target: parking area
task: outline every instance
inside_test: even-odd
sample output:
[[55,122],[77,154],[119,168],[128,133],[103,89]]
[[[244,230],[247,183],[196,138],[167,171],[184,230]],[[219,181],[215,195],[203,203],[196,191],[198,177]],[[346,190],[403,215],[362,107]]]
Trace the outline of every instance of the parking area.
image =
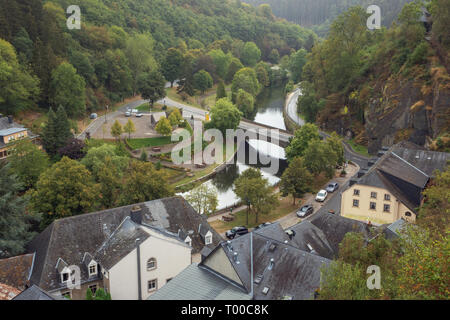
[[[160,135],[151,127],[150,122],[150,114],[145,114],[141,117],[137,117],[133,115],[129,117],[126,117],[125,114],[120,114],[104,123],[99,127],[95,133],[91,133],[91,137],[97,139],[115,139],[111,134],[111,127],[116,120],[123,126],[127,123],[129,119],[133,122],[136,130],[135,132],[131,134],[131,138],[144,138],[159,137]],[[122,135],[128,137],[127,132]],[[100,118],[96,121],[102,121],[102,118]]]

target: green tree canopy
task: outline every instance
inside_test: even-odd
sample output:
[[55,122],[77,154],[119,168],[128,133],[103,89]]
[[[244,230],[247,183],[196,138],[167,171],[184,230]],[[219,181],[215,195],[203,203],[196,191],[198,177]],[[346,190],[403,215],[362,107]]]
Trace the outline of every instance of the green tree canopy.
[[169,119],[165,118],[162,118],[156,125],[155,130],[160,134],[164,136],[169,136],[172,132],[173,128],[171,124]]
[[43,225],[45,226],[51,223],[54,219],[76,215],[88,212],[96,209],[99,194],[99,190],[90,172],[83,164],[63,156],[62,159],[44,172],[43,172],[38,181],[35,189],[31,194],[31,206],[38,212],[42,212],[44,215]]
[[111,135],[117,139],[120,139],[121,135],[124,131],[122,126],[118,120],[116,120],[111,127]]
[[199,214],[203,214],[208,215],[215,213],[218,203],[217,190],[213,187],[209,186],[206,184],[202,184],[198,187],[193,189],[187,194],[186,199],[193,207]]
[[150,100],[151,105],[153,108],[154,103],[160,99],[164,98],[166,95],[165,87],[166,81],[163,75],[158,71],[154,71],[148,74],[147,73],[143,74],[139,77],[138,86],[138,91],[144,99]]
[[174,81],[180,78],[184,61],[184,57],[182,53],[179,49],[175,48],[169,48],[166,55],[165,59],[162,64],[162,72],[166,80],[170,82],[172,88]]
[[53,106],[57,107],[61,105],[64,106],[69,117],[79,117],[85,114],[86,110],[86,103],[85,80],[81,76],[77,74],[77,70],[68,62],[63,62],[52,72],[50,85],[51,87],[51,95],[50,100]]
[[211,76],[208,72],[204,70],[201,70],[195,74],[193,79],[194,83],[194,88],[201,91],[203,95],[205,91],[213,86],[213,80]]
[[261,51],[254,42],[246,42],[241,53],[241,59],[243,63],[247,66],[253,67],[261,58]]
[[249,118],[252,114],[254,110],[254,98],[251,94],[247,92],[242,89],[239,89],[236,100],[236,106],[242,113],[244,117]]
[[132,120],[130,118],[125,125],[124,124],[123,130],[126,134],[127,132],[129,136],[129,139],[131,139],[131,134],[135,132],[136,131],[135,126]]
[[233,100],[234,102],[240,88],[256,97],[260,91],[261,88],[255,71],[251,68],[243,68],[236,73],[233,79],[232,86],[231,90],[233,95]]
[[227,98],[227,94],[224,83],[221,79],[221,81],[219,81],[216,92],[216,101],[222,98]]
[[288,167],[283,173],[280,184],[280,191],[283,196],[291,195],[293,197],[293,201],[294,205],[297,198],[301,198],[304,194],[311,191],[311,186],[313,182],[313,177],[306,167],[302,158],[301,157],[297,157],[290,162]]
[[320,139],[318,128],[315,124],[304,124],[301,128],[296,130],[292,139],[289,145],[286,149],[286,156],[289,161],[297,157],[302,157],[306,149],[311,141]]
[[215,106],[211,110],[211,120],[208,126],[219,129],[224,135],[227,129],[236,129],[240,122],[242,113],[226,98],[222,98],[216,102]]

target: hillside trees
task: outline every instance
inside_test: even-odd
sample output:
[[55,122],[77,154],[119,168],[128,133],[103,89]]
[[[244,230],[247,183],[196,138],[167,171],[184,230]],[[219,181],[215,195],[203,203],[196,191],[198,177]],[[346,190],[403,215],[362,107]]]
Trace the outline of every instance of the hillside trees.
[[60,105],[56,113],[53,112],[51,107],[48,113],[48,119],[43,131],[42,137],[43,145],[47,153],[51,156],[55,156],[60,148],[62,148],[66,143],[73,135],[71,129],[70,123],[64,108]]
[[161,66],[162,72],[166,80],[170,82],[172,88],[174,81],[179,79],[181,75],[183,63],[184,63],[184,58],[182,53],[179,49],[175,48],[169,48],[167,52],[166,56]]
[[205,128],[215,128],[219,130],[225,135],[227,129],[236,129],[240,122],[242,114],[236,106],[226,98],[221,98],[223,99],[218,100],[211,110],[211,121],[205,125]]
[[138,82],[138,91],[144,99],[149,99],[152,107],[154,106],[154,103],[160,99],[164,98],[166,94],[165,89],[165,85],[166,81],[163,76],[160,72],[156,70],[148,74],[146,73],[140,75]]

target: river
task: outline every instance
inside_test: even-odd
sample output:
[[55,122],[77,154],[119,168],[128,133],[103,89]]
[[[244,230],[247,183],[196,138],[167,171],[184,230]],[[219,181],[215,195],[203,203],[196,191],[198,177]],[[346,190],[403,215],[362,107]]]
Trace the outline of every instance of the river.
[[[234,181],[238,178],[241,173],[250,167],[256,167],[260,168],[263,176],[268,180],[271,185],[278,183],[281,175],[286,165],[284,149],[269,143],[265,143],[261,141],[254,140],[250,140],[249,145],[260,153],[271,157],[274,162],[281,158],[278,172],[274,175],[267,167],[260,164],[254,165],[248,165],[248,161],[241,161],[237,160],[232,164],[228,166],[214,177],[203,183],[209,186],[213,186],[217,190],[218,198],[218,210],[224,209],[236,205],[240,200],[233,191],[233,187]],[[258,97],[256,101],[257,108],[254,116],[249,119],[259,123],[286,130],[283,114],[284,105],[285,101],[284,86],[274,88],[266,88]],[[248,153],[248,144],[246,149]]]

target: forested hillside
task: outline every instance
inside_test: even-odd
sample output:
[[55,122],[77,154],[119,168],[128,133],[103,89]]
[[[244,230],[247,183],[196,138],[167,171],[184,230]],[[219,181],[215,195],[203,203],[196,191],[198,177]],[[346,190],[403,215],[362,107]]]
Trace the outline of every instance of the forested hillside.
[[[250,45],[244,48],[247,42],[256,42],[262,60],[273,60],[301,49],[313,33],[289,22],[276,19],[271,13],[233,0],[148,0],[144,1],[128,0],[80,0],[76,2],[81,8],[81,30],[69,30],[66,25],[67,16],[66,9],[74,1],[64,0],[41,1],[37,0],[24,0],[18,1],[0,0],[0,62],[2,74],[0,78],[0,112],[12,114],[38,106],[43,110],[63,105],[70,117],[77,117],[133,95],[138,90],[138,80],[142,75],[160,71],[167,77],[168,70],[163,70],[162,65],[173,57],[167,59],[168,49],[174,47],[185,57],[189,57],[192,68],[180,65],[178,69],[187,69],[193,72],[206,68],[211,59],[204,56],[214,49],[219,49],[248,65],[241,54],[252,49]],[[217,81],[219,77],[212,73],[213,80]]]
[[340,14],[353,6],[359,5],[366,9],[370,5],[379,5],[381,10],[382,25],[389,27],[396,18],[401,9],[406,2],[410,2],[413,0],[245,0],[245,2],[256,6],[263,4],[269,4],[274,14],[278,17],[284,18],[305,27],[310,27],[321,36],[326,36],[332,21]]
[[[303,95],[299,100],[299,109],[309,121],[318,122],[324,129],[341,133],[353,133],[358,143],[368,145],[370,153],[375,153],[384,145],[388,145],[404,140],[409,140],[420,145],[427,145],[438,150],[444,150],[450,146],[448,134],[450,127],[450,88],[449,65],[450,36],[448,25],[450,18],[450,2],[446,0],[434,0],[427,3],[417,1],[405,5],[399,16],[399,23],[388,29],[369,31],[366,27],[367,14],[363,8],[355,7],[342,14],[333,23],[328,38],[314,47],[303,70]],[[431,13],[432,29],[427,31],[425,25],[419,20],[423,15],[421,8],[425,4]]]

